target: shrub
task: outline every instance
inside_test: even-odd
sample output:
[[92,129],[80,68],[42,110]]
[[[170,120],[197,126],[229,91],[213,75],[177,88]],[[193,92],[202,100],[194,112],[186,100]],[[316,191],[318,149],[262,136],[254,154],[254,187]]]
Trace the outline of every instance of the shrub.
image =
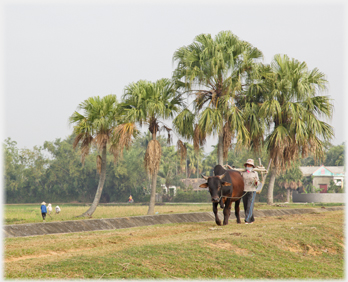
[[175,197],[173,198],[173,202],[209,202],[211,201],[209,192],[205,191],[194,191],[190,190],[188,191],[178,190]]

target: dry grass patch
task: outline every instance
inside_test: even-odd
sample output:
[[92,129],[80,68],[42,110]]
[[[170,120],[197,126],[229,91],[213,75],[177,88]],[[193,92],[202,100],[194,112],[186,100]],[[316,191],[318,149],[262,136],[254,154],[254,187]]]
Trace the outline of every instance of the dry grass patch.
[[[321,250],[316,246],[312,246],[308,244],[301,244],[297,242],[291,241],[287,241],[283,239],[278,239],[278,247],[283,250],[305,255],[309,255],[314,256],[320,255],[324,252],[328,252],[327,248],[326,250]],[[336,254],[337,252],[332,249],[331,249],[330,253]]]
[[240,248],[230,243],[221,241],[219,241],[215,243],[208,243],[207,241],[206,245],[216,250],[217,249],[221,249],[231,251],[236,254],[238,255],[242,255],[244,256],[249,254],[250,252],[249,250]]

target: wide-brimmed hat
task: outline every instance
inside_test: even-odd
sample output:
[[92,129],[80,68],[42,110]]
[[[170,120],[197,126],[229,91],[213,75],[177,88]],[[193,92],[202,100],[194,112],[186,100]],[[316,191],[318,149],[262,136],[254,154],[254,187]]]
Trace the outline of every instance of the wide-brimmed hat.
[[248,164],[253,166],[255,169],[254,160],[252,159],[248,159],[244,165],[245,166]]
[[41,205],[46,205],[46,203],[44,202],[42,202]]

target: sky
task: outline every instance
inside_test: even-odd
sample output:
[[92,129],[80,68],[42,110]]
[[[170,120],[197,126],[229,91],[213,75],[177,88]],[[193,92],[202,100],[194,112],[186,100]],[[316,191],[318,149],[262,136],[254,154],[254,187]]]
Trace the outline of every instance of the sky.
[[[328,122],[334,127],[335,137],[331,142],[336,146],[346,140],[345,119],[345,62],[346,30],[344,17],[347,9],[344,1],[283,1],[279,4],[274,1],[164,1],[14,1],[2,3],[2,89],[3,94],[1,98],[2,141],[9,137],[16,142],[18,147],[31,149],[35,146],[42,146],[45,141],[53,141],[57,138],[65,139],[72,133],[73,127],[69,125],[68,120],[79,104],[89,97],[116,94],[120,102],[125,87],[130,83],[143,79],[153,82],[161,78],[170,78],[174,69],[172,58],[175,51],[182,46],[191,44],[196,36],[202,33],[208,33],[214,36],[220,31],[230,30],[241,39],[247,41],[264,53],[264,63],[270,63],[274,55],[283,54],[307,63],[309,69],[317,68],[326,75],[329,85],[328,89],[324,94],[333,99],[334,109],[333,118]],[[209,138],[204,150],[208,153],[216,142],[216,137]]]

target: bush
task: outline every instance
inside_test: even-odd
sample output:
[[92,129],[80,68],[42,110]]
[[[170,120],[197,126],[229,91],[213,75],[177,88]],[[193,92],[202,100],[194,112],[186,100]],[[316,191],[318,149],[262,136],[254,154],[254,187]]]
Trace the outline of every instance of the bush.
[[173,200],[173,196],[171,196],[167,194],[163,194],[162,197],[162,201],[165,202],[172,202]]

